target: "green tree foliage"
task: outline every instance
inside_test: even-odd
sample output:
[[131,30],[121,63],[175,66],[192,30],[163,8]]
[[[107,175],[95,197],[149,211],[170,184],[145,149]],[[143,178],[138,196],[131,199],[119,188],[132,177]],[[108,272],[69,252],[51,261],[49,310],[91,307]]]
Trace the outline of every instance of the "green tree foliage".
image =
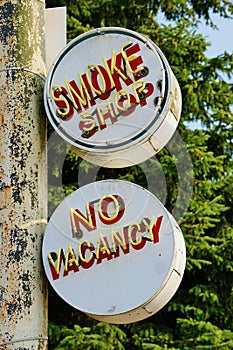
[[51,323],[49,330],[51,338],[57,340],[62,339],[56,349],[84,350],[90,349],[103,350],[124,350],[123,344],[127,339],[125,332],[115,325],[111,325],[103,322],[99,322],[92,327],[82,327],[78,325],[74,325],[73,330],[63,326],[61,328],[56,325]]
[[[232,1],[211,0],[207,2],[192,0],[188,1],[100,0],[81,0],[77,1],[47,0],[47,7],[67,5],[68,33],[70,39],[90,29],[102,26],[120,26],[140,32],[148,36],[161,48],[174,72],[181,88],[183,101],[182,114],[178,130],[191,159],[192,168],[185,168],[184,152],[179,149],[176,136],[169,143],[159,154],[139,166],[121,169],[100,169],[85,162],[70,150],[67,153],[63,168],[59,167],[55,158],[51,160],[49,172],[53,181],[49,195],[51,208],[54,208],[64,196],[91,180],[110,178],[126,179],[148,188],[149,181],[158,181],[155,194],[161,199],[166,198],[165,206],[173,213],[178,197],[180,202],[185,201],[186,192],[179,193],[179,177],[176,172],[180,162],[184,167],[184,186],[193,186],[192,196],[185,214],[180,217],[179,223],[185,238],[187,253],[187,264],[185,274],[179,290],[170,302],[159,312],[147,320],[133,324],[117,326],[94,321],[68,306],[50,290],[49,315],[51,322],[49,330],[51,349],[130,349],[178,350],[233,349],[233,293],[232,286],[233,266],[232,261],[233,243],[233,217],[232,213],[233,195],[233,185],[232,162],[233,89],[228,79],[232,78],[232,70],[233,66],[232,53],[225,52],[214,58],[206,58],[207,41],[198,31],[199,18],[211,27],[215,25],[211,18],[212,12],[227,17],[233,14]],[[166,180],[167,193],[163,193],[163,185],[159,186],[161,168]],[[159,10],[169,20],[168,24],[159,24],[157,20]],[[55,180],[62,176],[63,189]],[[62,148],[58,153],[65,153]],[[176,152],[170,151],[176,148]]]

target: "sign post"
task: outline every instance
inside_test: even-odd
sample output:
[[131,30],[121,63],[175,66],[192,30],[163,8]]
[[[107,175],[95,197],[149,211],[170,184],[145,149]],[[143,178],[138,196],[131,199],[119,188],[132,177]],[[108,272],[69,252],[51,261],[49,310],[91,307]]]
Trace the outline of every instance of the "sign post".
[[0,91],[1,98],[0,111],[1,130],[0,139],[1,144],[0,183],[0,287],[0,348],[10,350],[16,349],[33,350],[43,350],[47,348],[47,287],[41,263],[41,245],[47,217],[46,148],[46,128],[43,104],[43,90],[45,69],[44,16],[45,1],[37,0],[13,1],[1,1],[0,18]]

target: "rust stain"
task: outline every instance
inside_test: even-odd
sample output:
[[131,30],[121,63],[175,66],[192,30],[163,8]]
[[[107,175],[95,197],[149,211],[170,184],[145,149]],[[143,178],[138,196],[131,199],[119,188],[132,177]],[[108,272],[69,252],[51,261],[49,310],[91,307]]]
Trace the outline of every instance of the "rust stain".
[[7,237],[8,231],[8,223],[6,222],[3,223],[3,228],[4,236]]
[[1,196],[1,197],[3,201],[3,204],[1,200],[0,202],[1,207],[4,207],[10,203],[11,203],[12,194],[12,190],[10,186],[5,186],[3,190],[4,193],[3,194],[5,195]]
[[1,118],[1,124],[4,125],[5,121],[4,115],[2,113]]
[[4,227],[4,232],[7,231],[8,231],[8,225],[5,221],[3,225]]
[[[4,154],[0,154],[2,155],[0,156],[2,161],[4,162],[6,157],[5,156]],[[1,170],[0,174],[2,175],[3,172]]]

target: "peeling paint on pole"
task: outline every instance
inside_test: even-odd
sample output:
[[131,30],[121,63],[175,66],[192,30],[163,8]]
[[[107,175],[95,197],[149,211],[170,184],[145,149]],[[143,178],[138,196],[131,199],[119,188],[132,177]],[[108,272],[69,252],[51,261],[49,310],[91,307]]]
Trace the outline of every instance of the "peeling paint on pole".
[[30,350],[47,348],[47,288],[41,262],[41,243],[47,216],[46,149],[46,130],[42,96],[44,82],[42,77],[45,73],[44,32],[44,1],[38,0],[6,1],[0,1],[0,92],[1,96],[0,113],[0,213],[0,269],[1,273],[0,282],[0,349],[10,349]]

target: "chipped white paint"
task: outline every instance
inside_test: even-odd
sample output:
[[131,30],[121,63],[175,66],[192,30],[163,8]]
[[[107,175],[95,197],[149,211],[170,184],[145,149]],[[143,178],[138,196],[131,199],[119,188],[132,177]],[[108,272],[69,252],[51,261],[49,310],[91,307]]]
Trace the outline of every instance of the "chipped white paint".
[[47,346],[47,290],[41,263],[41,242],[47,215],[46,153],[46,131],[42,95],[44,80],[40,77],[45,74],[44,60],[44,11],[45,3],[37,0],[29,0],[21,1],[13,0],[11,1],[1,1],[0,22],[0,92],[1,96],[0,115],[0,138],[1,142],[0,153],[0,208],[1,212],[0,223],[0,325],[0,348],[10,350],[16,349],[33,350],[45,350]]

